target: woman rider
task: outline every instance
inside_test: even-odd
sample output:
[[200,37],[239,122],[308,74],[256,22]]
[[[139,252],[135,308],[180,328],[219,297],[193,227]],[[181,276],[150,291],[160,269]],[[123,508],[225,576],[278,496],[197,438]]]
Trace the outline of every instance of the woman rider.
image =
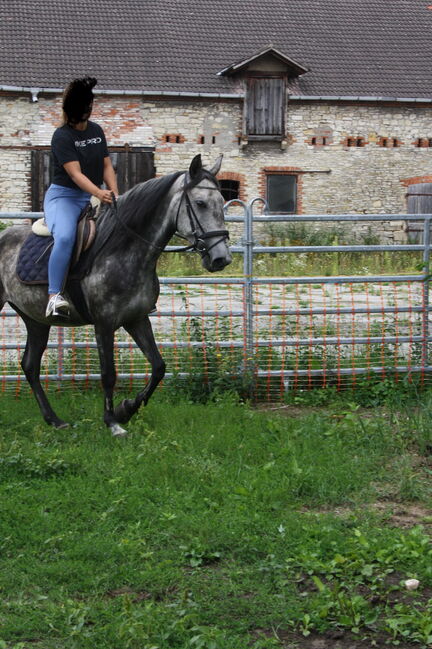
[[[53,181],[47,191],[44,202],[45,220],[54,240],[48,270],[49,285],[48,289],[49,297],[46,312],[47,317],[58,315],[68,316],[70,305],[61,293],[68,270],[76,237],[77,224],[80,213],[90,200],[91,195],[95,196],[103,203],[112,203],[111,192],[118,196],[116,176],[109,156],[104,132],[98,124],[89,120],[92,110],[94,96],[92,90],[98,81],[94,78],[87,77],[70,82],[65,91],[63,97],[63,125],[54,132],[51,143],[51,149],[54,166]],[[108,189],[100,189],[103,181]]]

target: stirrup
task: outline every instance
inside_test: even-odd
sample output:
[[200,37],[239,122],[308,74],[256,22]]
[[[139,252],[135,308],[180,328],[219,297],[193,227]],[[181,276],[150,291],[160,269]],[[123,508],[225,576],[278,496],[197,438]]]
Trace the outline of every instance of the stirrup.
[[49,299],[45,314],[47,318],[48,317],[54,317],[58,316],[63,317],[69,317],[70,309],[70,304],[59,292]]

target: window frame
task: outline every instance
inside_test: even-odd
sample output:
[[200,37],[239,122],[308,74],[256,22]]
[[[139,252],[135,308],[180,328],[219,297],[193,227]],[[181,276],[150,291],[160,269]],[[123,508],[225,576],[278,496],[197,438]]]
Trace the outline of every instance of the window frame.
[[[229,202],[231,200],[239,200],[240,196],[240,181],[235,179],[229,179],[223,178],[219,180],[221,193],[223,196],[225,202]],[[237,194],[228,198],[224,195],[224,192],[235,193]],[[236,187],[224,187],[223,184],[225,183],[236,184]]]
[[[277,171],[265,172],[265,183],[266,199],[268,206],[268,210],[270,214],[286,214],[293,215],[298,214],[299,198],[299,189],[298,174],[293,172],[287,172],[280,170],[282,171]],[[274,176],[289,177],[294,179],[293,185],[294,191],[293,204],[294,202],[294,209],[290,211],[272,210],[270,205],[269,186],[269,179]]]

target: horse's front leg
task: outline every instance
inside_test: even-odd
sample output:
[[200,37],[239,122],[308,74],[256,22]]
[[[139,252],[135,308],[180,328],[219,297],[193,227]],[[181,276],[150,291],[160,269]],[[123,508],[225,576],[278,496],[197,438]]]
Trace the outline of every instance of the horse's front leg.
[[134,340],[151,364],[152,372],[150,379],[144,389],[138,393],[135,399],[128,399],[123,401],[115,410],[115,417],[118,422],[126,423],[137,411],[143,402],[146,405],[157,386],[163,378],[165,373],[165,363],[161,356],[155,341],[150,320],[147,315],[140,321],[132,324],[124,325],[124,327]]
[[102,387],[104,392],[104,421],[111,431],[114,436],[123,436],[128,433],[120,426],[114,412],[113,399],[113,394],[116,381],[116,372],[114,358],[114,331],[105,329],[102,327],[95,326],[95,332],[100,362]]

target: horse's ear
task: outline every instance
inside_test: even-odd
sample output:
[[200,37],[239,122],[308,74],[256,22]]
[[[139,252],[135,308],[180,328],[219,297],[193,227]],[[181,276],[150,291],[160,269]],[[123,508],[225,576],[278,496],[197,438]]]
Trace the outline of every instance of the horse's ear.
[[198,176],[198,175],[202,169],[202,163],[201,156],[202,155],[198,154],[192,160],[189,168],[189,172],[191,179],[193,179]]
[[214,165],[209,171],[213,176],[216,176],[220,170],[222,162],[223,156],[223,154],[221,154],[216,161]]

